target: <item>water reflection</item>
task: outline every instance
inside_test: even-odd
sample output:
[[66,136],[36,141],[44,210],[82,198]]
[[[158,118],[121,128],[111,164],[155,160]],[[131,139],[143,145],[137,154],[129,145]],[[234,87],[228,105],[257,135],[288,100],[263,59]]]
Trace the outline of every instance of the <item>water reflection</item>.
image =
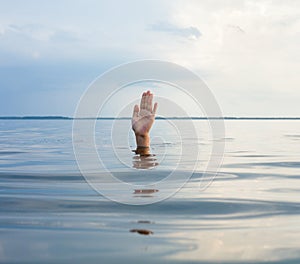
[[[159,163],[158,163],[155,155],[150,153],[150,149],[148,148],[137,148],[134,152],[137,154],[133,156],[133,167],[137,169],[150,169],[154,167],[159,165]],[[135,189],[133,195],[134,193],[134,197],[152,197],[152,195],[150,195],[157,192],[160,190],[154,189]]]
[[150,154],[148,155],[142,155],[138,154],[138,155],[133,156],[132,162],[133,164],[133,168],[140,169],[149,169],[154,168],[154,167],[159,165],[155,156],[155,155]]
[[134,192],[134,194],[150,194],[160,191],[156,189],[135,189]]
[[[133,168],[137,169],[141,169],[145,170],[153,168],[159,165],[157,161],[156,155],[150,153],[150,148],[148,147],[138,147],[137,149],[133,151],[135,154],[132,159]],[[143,188],[145,189],[135,189],[133,193],[134,198],[135,197],[144,197],[142,198],[149,197],[153,197],[153,193],[159,192],[159,190],[155,189]],[[139,233],[138,229],[134,229],[134,230],[130,232],[137,232]],[[142,234],[145,231],[141,230]]]
[[138,147],[137,149],[133,151],[136,155],[133,156],[132,160],[133,168],[140,169],[149,169],[154,168],[154,167],[159,165],[159,163],[157,161],[156,155],[150,153],[150,148],[147,147],[145,148]]
[[150,235],[154,233],[150,230],[144,229],[131,229],[130,232],[135,233],[137,233],[141,235]]
[[160,191],[157,189],[135,189],[133,193],[134,195],[134,197],[140,197],[144,198],[148,197],[152,197],[154,196],[150,194],[152,194]]
[[144,225],[154,224],[154,222],[147,220],[140,220],[136,222],[138,225],[142,225],[137,228],[131,229],[130,228],[129,232],[134,233],[136,233],[142,235],[152,235],[155,233],[147,228],[148,229],[144,228],[141,228],[145,226]]

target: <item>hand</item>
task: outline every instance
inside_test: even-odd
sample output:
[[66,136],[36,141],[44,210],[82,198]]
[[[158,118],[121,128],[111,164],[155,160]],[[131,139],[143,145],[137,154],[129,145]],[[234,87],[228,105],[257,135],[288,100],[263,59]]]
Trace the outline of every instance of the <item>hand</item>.
[[149,91],[143,93],[140,104],[140,108],[137,104],[134,107],[132,119],[132,128],[135,134],[137,143],[137,147],[149,147],[150,138],[149,137],[149,132],[153,124],[155,119],[155,115],[157,108],[158,104],[156,103],[152,107],[153,94]]

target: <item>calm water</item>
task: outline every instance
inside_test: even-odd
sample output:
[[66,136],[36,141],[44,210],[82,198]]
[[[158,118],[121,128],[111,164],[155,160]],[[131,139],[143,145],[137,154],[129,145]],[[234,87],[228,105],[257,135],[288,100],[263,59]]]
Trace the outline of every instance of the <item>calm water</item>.
[[[226,144],[223,165],[211,184],[201,188],[200,184],[212,142],[208,134],[204,121],[195,121],[195,125],[202,136],[197,139],[189,136],[189,131],[182,131],[181,137],[192,146],[197,146],[201,149],[200,162],[188,183],[172,197],[162,202],[143,206],[125,205],[111,201],[93,190],[79,172],[72,149],[72,121],[26,120],[1,120],[0,128],[0,263],[189,263],[259,263],[263,262],[280,263],[300,263],[300,121],[226,121],[226,137],[222,139]],[[115,176],[125,182],[139,181],[144,179],[158,181],[166,177],[169,171],[176,169],[188,173],[195,157],[187,157],[179,168],[175,167],[180,159],[180,138],[163,119],[156,121],[153,131],[152,152],[156,154],[145,165],[148,169],[137,169],[140,165],[138,158],[130,150],[135,147],[128,120],[123,120],[118,125],[122,128],[116,137],[120,140],[113,146],[111,142],[111,121],[98,121],[96,128],[97,145],[103,162],[108,169],[115,172]],[[132,201],[151,200],[163,190],[140,192],[132,190]],[[114,197],[125,195],[114,189]],[[91,171],[95,169],[91,163]]]

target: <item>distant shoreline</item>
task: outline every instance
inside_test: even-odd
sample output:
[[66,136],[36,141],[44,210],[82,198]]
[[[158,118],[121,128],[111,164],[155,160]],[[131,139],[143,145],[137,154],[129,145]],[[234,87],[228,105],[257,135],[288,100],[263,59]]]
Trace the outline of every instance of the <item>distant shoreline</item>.
[[[62,116],[0,116],[0,120],[129,120],[132,118],[130,117],[104,117],[92,118],[94,117],[88,118],[77,118]],[[226,117],[166,117],[168,118],[160,117],[156,117],[156,120],[210,120],[300,120],[300,117],[228,117],[224,116]]]

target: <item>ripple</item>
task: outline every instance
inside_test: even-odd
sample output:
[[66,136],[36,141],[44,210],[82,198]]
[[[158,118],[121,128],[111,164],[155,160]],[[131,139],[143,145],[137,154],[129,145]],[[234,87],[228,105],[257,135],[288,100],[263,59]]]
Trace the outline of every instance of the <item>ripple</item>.
[[279,162],[265,162],[245,163],[241,163],[227,164],[223,166],[231,168],[234,167],[234,168],[253,167],[276,167],[295,168],[299,168],[300,166],[300,162],[288,162],[283,161]]
[[26,153],[28,152],[18,151],[0,151],[0,155],[7,155],[22,154]]

